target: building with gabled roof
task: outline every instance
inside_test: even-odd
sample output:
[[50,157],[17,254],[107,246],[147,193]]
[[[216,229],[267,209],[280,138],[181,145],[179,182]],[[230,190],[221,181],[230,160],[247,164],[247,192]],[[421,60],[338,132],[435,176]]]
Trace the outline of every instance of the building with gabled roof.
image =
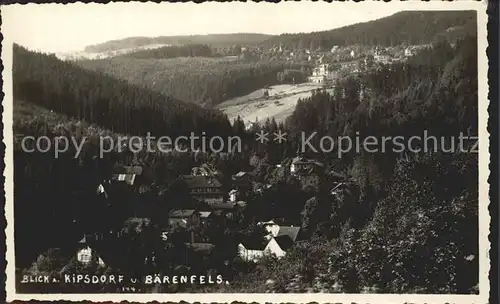
[[222,203],[224,196],[223,192],[222,185],[219,180],[211,176],[186,175],[181,178],[186,182],[190,194],[196,201],[203,202],[210,204]]
[[243,260],[256,262],[263,257],[268,255],[270,256],[274,256],[278,258],[285,256],[287,250],[291,248],[294,244],[294,241],[287,235],[280,235],[282,236],[268,238],[258,239],[248,239],[241,242],[238,246],[238,254]]
[[90,265],[94,262],[98,265],[103,267],[105,264],[96,250],[93,249],[89,241],[88,240],[86,235],[84,235],[82,239],[78,242],[79,246],[76,256],[77,261],[81,263],[82,265],[86,266]]
[[195,213],[195,210],[193,209],[187,209],[183,210],[172,210],[169,214],[170,217],[173,218],[185,218],[191,216]]
[[[278,245],[282,252],[285,252],[293,246],[295,242],[287,235],[281,235],[274,238],[274,239]],[[284,256],[284,253],[283,254]]]
[[296,156],[298,157],[293,158],[290,166],[290,171],[291,173],[306,172],[311,169],[316,169],[325,167],[324,166],[324,164],[318,161],[310,159],[305,159],[307,158],[300,156]]
[[193,209],[188,209],[182,210],[176,209],[178,210],[172,210],[169,214],[169,222],[170,226],[175,227],[179,227],[186,228],[194,226],[197,226],[200,222],[200,214]]

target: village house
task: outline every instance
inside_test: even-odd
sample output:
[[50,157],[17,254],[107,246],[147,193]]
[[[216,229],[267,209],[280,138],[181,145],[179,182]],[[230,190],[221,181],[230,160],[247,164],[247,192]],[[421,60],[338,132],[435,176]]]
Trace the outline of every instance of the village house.
[[343,191],[347,187],[347,183],[343,182],[337,182],[337,184],[336,182],[331,190],[330,189],[330,194],[334,196],[336,196]]
[[299,181],[301,185],[301,188],[304,189],[311,188],[316,190],[319,186],[321,181],[319,174],[314,171],[314,169],[311,169],[307,170],[301,170],[297,175]]
[[107,192],[105,188],[105,182],[103,182],[99,184],[96,190],[96,194],[97,194],[101,196],[106,199],[109,197]]
[[267,245],[267,244],[264,240],[256,241],[245,240],[238,245],[238,256],[243,260],[249,262],[256,262],[264,256],[264,251]]
[[321,176],[323,176],[322,171],[323,167],[321,163],[312,161],[309,161],[309,164],[304,165],[299,162],[299,165],[294,167],[292,173],[298,180],[303,190],[310,189],[317,190],[321,183]]
[[194,210],[193,209],[190,209],[186,210],[172,210],[169,214],[169,225],[172,227],[183,227],[181,228],[196,227],[200,222],[200,214]]
[[242,192],[244,192],[251,189],[252,185],[252,177],[251,173],[242,171],[241,171],[236,174],[232,176],[232,182],[235,187]]
[[235,181],[243,181],[241,180],[249,181],[251,179],[250,174],[250,173],[243,171],[241,171],[231,177]]
[[267,232],[268,234],[265,238],[269,239],[273,237],[275,238],[281,236],[288,236],[294,243],[297,239],[300,231],[300,227],[290,226],[281,226],[277,224],[273,221],[269,221],[262,224],[264,228]]
[[222,185],[216,178],[209,176],[190,175],[188,176],[184,176],[183,179],[186,183],[190,194],[196,201],[201,202],[205,202],[209,204],[215,204],[222,203],[224,198],[223,196]]
[[192,250],[196,252],[202,252],[205,254],[211,254],[212,252],[215,247],[215,245],[211,243],[200,243],[191,242],[187,243],[184,243],[185,247]]
[[209,223],[214,220],[216,216],[215,212],[209,211],[200,211],[199,214],[200,222],[205,225]]
[[112,182],[124,183],[130,186],[134,186],[137,184],[138,180],[142,174],[143,170],[143,168],[139,166],[123,166],[121,167],[116,167],[111,179]]

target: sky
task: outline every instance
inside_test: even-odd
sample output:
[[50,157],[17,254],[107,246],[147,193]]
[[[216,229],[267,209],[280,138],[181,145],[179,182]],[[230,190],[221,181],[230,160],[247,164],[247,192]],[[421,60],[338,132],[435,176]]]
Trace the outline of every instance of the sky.
[[346,5],[346,3],[302,2],[283,2],[279,4],[246,2],[220,3],[215,2],[198,4],[192,3],[146,3],[134,2],[130,3],[90,4],[77,3],[68,5],[46,4],[10,5],[2,8],[3,32],[7,26],[13,41],[31,49],[47,52],[60,52],[81,51],[85,46],[122,38],[137,36],[162,36],[223,33],[257,33],[274,34],[319,31],[332,29],[355,23],[364,22],[388,16],[404,9],[402,6],[378,4],[376,8],[366,5]]

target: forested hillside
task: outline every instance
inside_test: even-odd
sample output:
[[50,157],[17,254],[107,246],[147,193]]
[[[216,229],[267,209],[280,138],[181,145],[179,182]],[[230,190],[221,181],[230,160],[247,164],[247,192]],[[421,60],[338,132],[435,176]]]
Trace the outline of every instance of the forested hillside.
[[[370,135],[378,139],[378,151],[352,150],[339,156],[336,149],[329,153],[308,151],[307,155],[326,161],[330,170],[344,173],[351,181],[342,189],[330,194],[319,194],[306,202],[292,198],[286,201],[286,209],[302,209],[301,227],[310,238],[298,244],[281,260],[269,259],[257,265],[237,268],[238,278],[232,285],[217,289],[224,292],[351,292],[390,293],[478,293],[478,153],[470,150],[475,144],[474,140],[464,141],[463,151],[457,144],[461,131],[466,136],[477,136],[478,97],[477,92],[477,54],[475,38],[470,37],[459,42],[455,48],[443,42],[414,58],[410,62],[361,76],[352,76],[338,82],[334,94],[319,91],[298,103],[294,112],[285,125],[293,152],[297,149],[301,132],[319,134],[310,142],[318,149],[320,136],[348,136],[353,140],[358,135],[361,142]],[[394,151],[390,141],[383,151],[380,138],[400,136],[407,141],[412,136],[424,137],[424,132],[437,137],[435,151],[431,139],[428,151],[415,151],[415,147],[423,149],[423,142],[399,151]],[[268,144],[265,158],[261,159],[258,171],[281,187],[293,185],[277,169],[273,170],[266,163],[274,154],[282,155],[284,147]]]
[[160,92],[154,92],[111,77],[98,72],[86,70],[70,62],[59,61],[55,56],[31,52],[20,46],[14,45],[14,56],[13,79],[14,85],[14,100],[24,100],[54,111],[94,123],[119,133],[140,135],[149,132],[155,135],[178,135],[204,131],[208,134],[220,133],[229,130],[230,126],[226,116],[217,111],[203,109],[193,104],[185,103]]
[[210,107],[230,98],[247,94],[262,87],[279,83],[278,74],[288,68],[300,69],[302,65],[271,61],[247,62],[221,58],[204,58],[200,57],[192,58],[154,59],[139,59],[123,57],[98,60],[86,60],[78,61],[77,64],[86,69],[106,74],[145,88],[171,96],[183,101]]
[[335,45],[343,46],[356,44],[393,46],[405,43],[413,45],[430,43],[440,37],[447,38],[452,42],[459,38],[463,38],[466,34],[475,35],[476,25],[476,13],[472,11],[405,11],[380,19],[348,26],[332,30],[309,33],[287,34],[272,37],[261,44],[268,47],[282,43],[288,48],[294,49],[298,48],[315,50],[320,49],[328,50]]
[[269,38],[269,35],[252,33],[237,33],[235,34],[220,34],[200,35],[178,36],[141,37],[132,37],[118,40],[114,40],[95,45],[87,46],[85,49],[86,52],[105,52],[117,50],[157,44],[179,45],[192,44],[207,44],[212,47],[219,48],[229,47],[233,45],[252,45],[257,44]]

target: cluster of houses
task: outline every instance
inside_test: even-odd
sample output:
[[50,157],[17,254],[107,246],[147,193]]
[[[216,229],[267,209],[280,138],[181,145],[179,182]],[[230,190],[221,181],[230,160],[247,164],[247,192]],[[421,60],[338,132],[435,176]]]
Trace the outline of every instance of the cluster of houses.
[[318,189],[324,169],[324,164],[315,160],[306,158],[302,156],[298,156],[293,158],[289,169],[290,173],[296,177],[299,181],[303,190],[306,190],[307,188]]
[[[199,167],[192,168],[190,175],[181,176],[180,180],[184,181],[189,195],[195,204],[187,206],[189,208],[176,208],[169,210],[166,223],[159,237],[166,243],[170,242],[170,235],[176,231],[186,231],[183,235],[184,242],[188,247],[213,248],[214,246],[207,237],[195,233],[203,230],[202,228],[212,227],[213,223],[224,225],[228,222],[238,222],[247,206],[248,195],[257,195],[272,187],[269,183],[256,188],[252,173],[241,171],[230,177],[230,186],[221,184],[219,172],[209,165],[203,165]],[[241,240],[237,247],[237,251],[240,258],[246,261],[257,261],[264,256],[271,255],[281,258],[300,238],[300,227],[278,224],[280,219],[256,223],[265,229],[266,235],[257,238]],[[319,189],[325,170],[323,163],[299,155],[291,160],[287,171],[299,181],[302,189]],[[110,180],[106,181],[99,185],[97,192],[107,198],[107,183],[116,184],[121,184],[128,187],[139,187],[143,171],[141,166],[124,166],[116,169]],[[102,266],[106,260],[100,254],[99,241],[106,237],[101,234],[84,235],[79,244],[79,249],[77,253],[77,260],[83,264],[87,264],[93,261]],[[332,196],[344,185],[339,182],[332,190]],[[114,237],[117,233],[110,232]]]

